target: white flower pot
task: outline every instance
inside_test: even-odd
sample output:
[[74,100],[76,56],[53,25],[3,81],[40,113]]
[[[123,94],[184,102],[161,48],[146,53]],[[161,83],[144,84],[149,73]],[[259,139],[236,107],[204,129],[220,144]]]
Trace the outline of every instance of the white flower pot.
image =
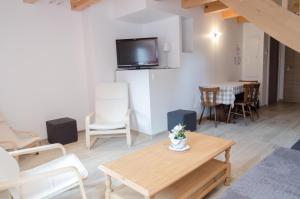
[[172,147],[176,149],[182,149],[186,147],[187,143],[187,138],[181,139],[175,139],[173,134],[171,134],[173,133],[169,134],[169,136],[171,143]]

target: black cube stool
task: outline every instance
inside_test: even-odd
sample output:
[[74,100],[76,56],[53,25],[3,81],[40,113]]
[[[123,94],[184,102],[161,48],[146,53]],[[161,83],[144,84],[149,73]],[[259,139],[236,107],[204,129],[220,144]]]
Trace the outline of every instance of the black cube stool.
[[78,140],[78,134],[76,120],[69,118],[59,118],[61,119],[49,120],[51,121],[46,121],[47,132],[48,138],[48,142],[52,144],[53,143],[57,143],[66,144],[70,143],[75,142]]
[[169,131],[173,129],[176,125],[180,124],[185,125],[185,129],[191,131],[195,131],[197,126],[197,115],[195,111],[183,110],[177,110],[175,111],[169,112],[167,113],[168,123],[168,129]]

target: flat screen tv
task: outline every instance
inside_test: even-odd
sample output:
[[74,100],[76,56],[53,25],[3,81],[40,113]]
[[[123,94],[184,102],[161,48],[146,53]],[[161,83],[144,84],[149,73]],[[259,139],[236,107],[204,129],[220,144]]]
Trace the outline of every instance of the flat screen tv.
[[123,69],[127,68],[136,69],[145,68],[149,68],[160,65],[159,64],[158,57],[158,45],[157,38],[139,38],[135,39],[128,39],[116,40],[117,56],[118,68],[123,68]]

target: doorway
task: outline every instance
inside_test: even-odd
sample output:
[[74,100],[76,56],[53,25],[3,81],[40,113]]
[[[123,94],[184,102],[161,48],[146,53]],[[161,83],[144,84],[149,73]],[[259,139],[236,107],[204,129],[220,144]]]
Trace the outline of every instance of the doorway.
[[272,105],[277,104],[278,100],[278,78],[279,60],[279,43],[278,41],[271,37],[270,40],[270,49],[269,68],[269,79],[268,98],[268,105]]

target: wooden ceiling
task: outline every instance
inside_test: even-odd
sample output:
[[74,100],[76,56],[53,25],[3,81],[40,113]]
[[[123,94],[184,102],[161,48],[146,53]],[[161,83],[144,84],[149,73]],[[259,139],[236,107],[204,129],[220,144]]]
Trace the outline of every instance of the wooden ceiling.
[[206,14],[209,14],[220,13],[224,20],[227,19],[237,19],[235,20],[239,23],[243,23],[248,22],[248,20],[234,11],[228,8],[225,4],[218,0],[182,0],[182,7],[185,8],[190,8],[198,6],[203,6],[205,15]]
[[[70,2],[71,8],[72,10],[79,11],[83,10],[92,5],[100,1],[101,0],[67,0]],[[33,4],[39,1],[40,0],[23,0],[24,3],[28,3]]]

